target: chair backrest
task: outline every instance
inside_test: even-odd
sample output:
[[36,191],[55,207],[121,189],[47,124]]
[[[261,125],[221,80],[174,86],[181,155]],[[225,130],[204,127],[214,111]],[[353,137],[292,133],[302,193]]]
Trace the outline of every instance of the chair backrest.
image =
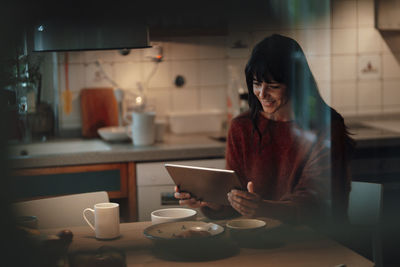
[[349,200],[348,216],[351,224],[362,225],[374,225],[378,224],[381,215],[382,207],[383,186],[381,184],[364,182],[351,182],[351,190]]
[[108,194],[104,191],[95,192],[78,194],[47,198],[28,201],[18,202],[14,203],[13,207],[17,216],[36,216],[38,220],[38,229],[49,228],[59,228],[71,226],[79,226],[88,224],[83,219],[82,213],[85,208],[93,208],[95,203],[100,203],[109,202]]

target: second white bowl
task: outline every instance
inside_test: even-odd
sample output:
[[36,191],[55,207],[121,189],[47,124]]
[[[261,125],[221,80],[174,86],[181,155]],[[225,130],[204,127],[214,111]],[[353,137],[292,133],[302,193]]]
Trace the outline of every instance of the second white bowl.
[[182,208],[168,208],[166,209],[162,209],[156,210],[151,213],[151,218],[152,224],[157,224],[161,223],[178,221],[195,220],[197,213],[198,212],[192,209]]

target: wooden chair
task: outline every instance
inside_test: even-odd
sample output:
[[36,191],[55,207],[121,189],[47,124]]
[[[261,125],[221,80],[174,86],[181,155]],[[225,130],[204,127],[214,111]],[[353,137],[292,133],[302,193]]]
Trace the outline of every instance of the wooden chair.
[[372,247],[372,257],[374,262],[377,267],[383,266],[382,247],[381,222],[382,205],[383,189],[383,185],[374,183],[360,182],[352,182],[351,186],[351,190],[349,198],[349,202],[348,215],[350,223],[355,229],[358,227],[367,227],[371,233]]
[[98,203],[109,202],[109,198],[106,191],[95,192],[69,195],[19,202],[14,203],[13,206],[16,216],[36,216],[38,219],[38,229],[47,228],[59,228],[73,226],[79,226],[88,224],[83,219],[82,213],[85,208],[93,208],[94,204]]

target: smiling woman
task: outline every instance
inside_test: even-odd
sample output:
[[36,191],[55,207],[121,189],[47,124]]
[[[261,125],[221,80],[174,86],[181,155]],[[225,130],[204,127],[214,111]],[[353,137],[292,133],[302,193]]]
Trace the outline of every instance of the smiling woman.
[[175,195],[181,199],[180,203],[195,207],[202,207],[203,213],[212,218],[218,218],[237,215],[274,218],[289,223],[305,223],[315,225],[323,225],[328,222],[345,222],[350,188],[349,165],[348,159],[354,143],[347,133],[343,118],[325,103],[319,93],[317,85],[301,48],[294,39],[275,34],[264,39],[255,46],[245,69],[246,80],[249,96],[249,111],[241,114],[232,120],[227,139],[226,156],[226,167],[236,172],[240,178],[243,188],[247,187],[247,191],[233,190],[228,193],[229,206],[225,206],[197,201],[187,193]]

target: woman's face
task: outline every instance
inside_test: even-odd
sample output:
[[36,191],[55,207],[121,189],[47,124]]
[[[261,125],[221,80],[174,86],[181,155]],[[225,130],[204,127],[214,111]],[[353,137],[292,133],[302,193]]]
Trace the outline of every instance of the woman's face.
[[269,83],[262,81],[257,81],[255,78],[253,81],[253,92],[260,102],[262,106],[264,113],[267,117],[276,116],[280,117],[285,116],[289,109],[287,93],[287,88],[285,84],[280,83],[273,81]]

